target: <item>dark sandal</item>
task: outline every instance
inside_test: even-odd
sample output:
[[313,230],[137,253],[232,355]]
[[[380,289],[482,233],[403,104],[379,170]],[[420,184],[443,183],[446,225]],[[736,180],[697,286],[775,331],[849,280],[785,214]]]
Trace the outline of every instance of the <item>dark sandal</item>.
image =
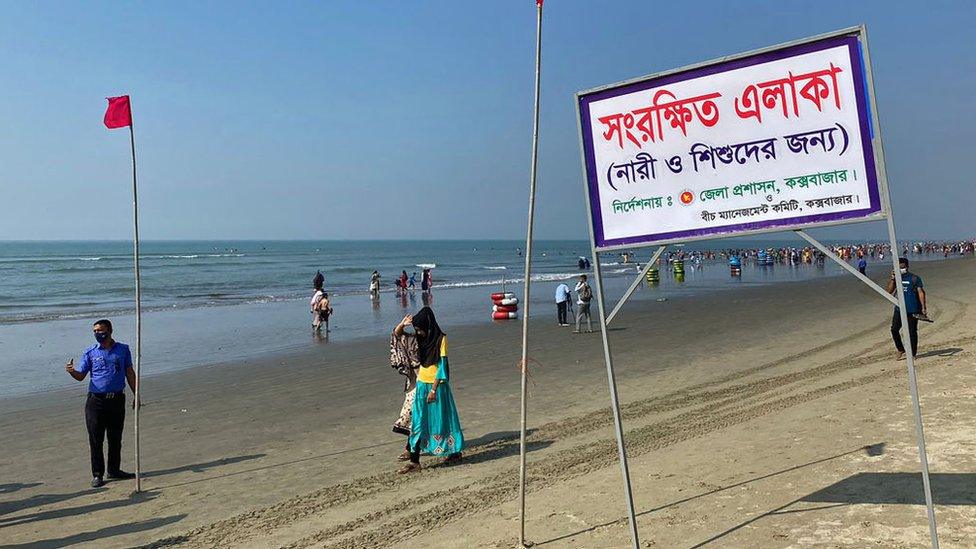
[[410,452],[405,450],[405,451],[400,454],[397,458],[397,461],[405,462],[410,460]]
[[444,460],[443,465],[448,466],[459,465],[462,461],[462,453],[453,454],[449,456]]

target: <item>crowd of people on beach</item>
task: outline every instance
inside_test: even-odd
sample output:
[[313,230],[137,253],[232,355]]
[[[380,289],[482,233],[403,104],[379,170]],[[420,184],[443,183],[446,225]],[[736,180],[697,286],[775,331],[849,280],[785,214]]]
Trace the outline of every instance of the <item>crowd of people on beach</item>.
[[[417,271],[408,276],[406,270],[403,270],[399,276],[394,279],[395,293],[398,297],[405,294],[416,290],[417,280]],[[369,290],[370,297],[374,299],[378,299],[381,291],[381,275],[378,270],[374,270],[370,277]],[[432,268],[423,268],[421,274],[420,288],[422,292],[426,293],[432,290],[433,285]]]
[[[707,262],[719,262],[732,261],[735,257],[738,262],[752,262],[759,266],[776,264],[796,266],[804,264],[824,265],[827,255],[817,249],[812,247],[781,246],[762,248],[729,248],[713,250],[687,250],[683,248],[668,250],[658,261],[663,264],[671,264],[679,260],[701,268]],[[976,239],[955,241],[922,241],[902,244],[900,257],[927,257],[940,254],[943,258],[972,255],[976,252]],[[845,261],[856,261],[863,275],[868,260],[884,261],[892,255],[891,246],[887,243],[852,243],[848,244],[827,246],[829,250]],[[627,251],[620,254],[621,263],[640,265],[634,252]]]
[[[325,278],[319,269],[313,279],[313,292],[309,302],[309,307],[312,318],[313,333],[318,334],[322,332],[322,327],[325,326],[325,334],[330,332],[329,321],[334,311],[328,293],[324,290]],[[416,290],[416,272],[408,276],[405,269],[394,281],[396,297],[404,297],[404,304],[406,296]],[[368,294],[375,304],[379,299],[381,280],[381,275],[378,270],[374,270],[370,277]],[[421,290],[425,296],[424,304],[430,303],[429,295],[433,286],[431,268],[423,268],[421,276]]]

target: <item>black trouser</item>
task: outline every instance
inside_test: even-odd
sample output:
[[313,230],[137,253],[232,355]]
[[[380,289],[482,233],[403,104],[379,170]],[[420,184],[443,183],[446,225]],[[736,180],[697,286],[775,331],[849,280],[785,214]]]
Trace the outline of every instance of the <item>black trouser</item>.
[[125,414],[125,396],[123,391],[116,393],[89,393],[85,407],[85,417],[89,438],[92,472],[92,476],[101,477],[105,472],[105,462],[102,449],[103,441],[107,433],[108,445],[108,473],[113,474],[120,471],[122,437]]
[[416,464],[420,464],[420,457],[421,449],[419,439],[416,445],[412,450],[409,445],[409,437],[406,448],[410,453],[410,462]]
[[557,319],[559,324],[567,324],[567,301],[557,303]]
[[[896,347],[899,352],[904,353],[905,350],[900,333],[902,323],[899,310],[896,308],[894,312],[891,327],[892,336]],[[913,352],[913,356],[916,356],[918,351],[918,319],[909,313],[908,318],[908,329],[911,345]]]

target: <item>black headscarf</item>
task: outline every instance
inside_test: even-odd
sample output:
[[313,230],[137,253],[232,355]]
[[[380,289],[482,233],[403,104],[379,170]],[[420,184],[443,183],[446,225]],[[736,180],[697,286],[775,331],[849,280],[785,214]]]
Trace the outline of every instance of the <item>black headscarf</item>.
[[420,330],[425,333],[422,337],[418,334],[417,338],[421,363],[425,366],[438,363],[440,359],[440,351],[441,341],[445,334],[441,330],[430,307],[424,307],[414,315],[412,321],[412,325],[416,330]]

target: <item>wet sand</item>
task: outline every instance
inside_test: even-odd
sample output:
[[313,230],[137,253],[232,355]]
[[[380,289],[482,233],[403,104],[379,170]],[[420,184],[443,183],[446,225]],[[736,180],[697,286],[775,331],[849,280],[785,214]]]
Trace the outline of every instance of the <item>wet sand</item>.
[[[324,345],[311,352],[207,366],[147,380],[142,414],[144,493],[132,496],[132,482],[114,482],[99,490],[88,489],[88,460],[82,408],[85,388],[0,401],[0,544],[12,546],[131,545],[346,547],[402,546],[513,547],[517,530],[518,322],[446,330],[451,340],[452,384],[469,444],[463,465],[447,469],[430,457],[423,472],[405,477],[393,475],[404,438],[389,431],[401,401],[401,379],[388,367],[386,338]],[[892,307],[856,280],[830,278],[627,306],[611,327],[641,534],[648,547],[693,547],[704,542],[727,547],[851,546],[920,547],[928,541],[920,484],[904,362],[895,362],[888,332]],[[531,347],[528,538],[544,547],[621,547],[629,544],[599,334],[577,335],[554,325],[554,310],[536,313]],[[976,260],[920,263],[936,324],[921,326],[920,386],[933,474],[941,531],[944,546],[967,547],[976,537],[976,455],[971,427],[976,416],[976,315],[972,310]],[[132,469],[131,412],[127,421],[123,466]]]

